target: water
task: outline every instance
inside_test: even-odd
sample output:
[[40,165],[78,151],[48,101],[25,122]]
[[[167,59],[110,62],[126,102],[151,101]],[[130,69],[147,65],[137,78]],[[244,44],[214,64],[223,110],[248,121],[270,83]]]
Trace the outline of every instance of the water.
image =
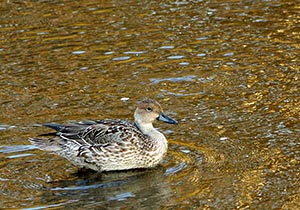
[[[1,3],[0,40],[0,102],[1,106],[0,119],[0,204],[1,208],[36,209],[66,208],[73,209],[187,209],[298,209],[300,197],[299,174],[300,161],[299,124],[299,45],[300,41],[299,16],[300,8],[295,1],[175,1],[171,2],[111,1],[51,1],[15,2],[7,1]],[[168,114],[180,122],[177,126],[155,124],[168,138],[170,147],[167,156],[158,168],[151,169],[104,173],[83,172],[56,155],[36,150],[26,139],[50,131],[40,125],[49,122],[64,123],[77,120],[111,118],[131,119],[136,101],[146,96],[157,99]]]

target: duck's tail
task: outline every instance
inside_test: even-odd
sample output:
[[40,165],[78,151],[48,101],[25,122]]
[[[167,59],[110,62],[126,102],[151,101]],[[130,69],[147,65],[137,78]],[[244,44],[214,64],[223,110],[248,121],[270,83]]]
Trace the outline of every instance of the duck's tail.
[[29,140],[33,145],[42,150],[50,151],[54,151],[55,152],[59,151],[63,149],[63,146],[66,142],[66,140],[56,137],[48,139],[42,138],[29,138]]

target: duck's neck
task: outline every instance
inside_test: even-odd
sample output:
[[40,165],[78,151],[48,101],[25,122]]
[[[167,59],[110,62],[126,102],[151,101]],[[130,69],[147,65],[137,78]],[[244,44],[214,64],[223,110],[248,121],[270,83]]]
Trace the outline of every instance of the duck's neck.
[[164,135],[158,131],[158,130],[154,128],[152,123],[143,123],[137,120],[135,122],[137,126],[141,131],[144,134],[149,136],[153,139],[159,140],[163,140],[164,142],[165,138]]
[[152,142],[152,145],[151,150],[155,150],[156,152],[156,158],[160,159],[161,158],[165,155],[166,152],[168,147],[168,143],[164,135],[160,132],[154,128],[152,123],[149,123],[147,124],[136,121],[135,122],[135,123],[142,133],[149,136]]

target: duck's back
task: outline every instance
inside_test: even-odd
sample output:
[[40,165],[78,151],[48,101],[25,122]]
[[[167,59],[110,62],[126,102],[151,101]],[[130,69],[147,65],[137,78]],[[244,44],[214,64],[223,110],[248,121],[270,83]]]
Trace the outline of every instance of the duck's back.
[[85,121],[66,125],[54,124],[45,124],[45,126],[49,127],[56,130],[57,132],[51,134],[58,136],[69,139],[74,140],[81,142],[81,141],[85,141],[90,144],[102,144],[127,141],[134,136],[140,138],[145,138],[146,136],[142,134],[140,130],[136,126],[134,123],[126,120],[99,120],[95,121]]

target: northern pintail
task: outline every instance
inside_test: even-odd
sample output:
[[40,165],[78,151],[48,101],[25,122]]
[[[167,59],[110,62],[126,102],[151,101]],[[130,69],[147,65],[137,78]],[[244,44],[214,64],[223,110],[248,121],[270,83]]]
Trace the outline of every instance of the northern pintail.
[[177,124],[177,121],[167,116],[163,111],[160,104],[156,101],[151,99],[145,99],[137,103],[134,115],[134,122],[123,120],[108,120],[110,119],[74,123],[66,125],[56,124],[44,124],[57,132],[49,134],[55,136],[50,138],[30,138],[29,140],[37,147],[42,150],[52,151],[70,161],[75,165],[81,168],[86,168],[98,171],[103,171],[124,170],[138,168],[148,168],[156,166],[163,158],[167,151],[168,145],[166,138],[163,134],[153,127],[153,121],[158,120],[172,124]]

